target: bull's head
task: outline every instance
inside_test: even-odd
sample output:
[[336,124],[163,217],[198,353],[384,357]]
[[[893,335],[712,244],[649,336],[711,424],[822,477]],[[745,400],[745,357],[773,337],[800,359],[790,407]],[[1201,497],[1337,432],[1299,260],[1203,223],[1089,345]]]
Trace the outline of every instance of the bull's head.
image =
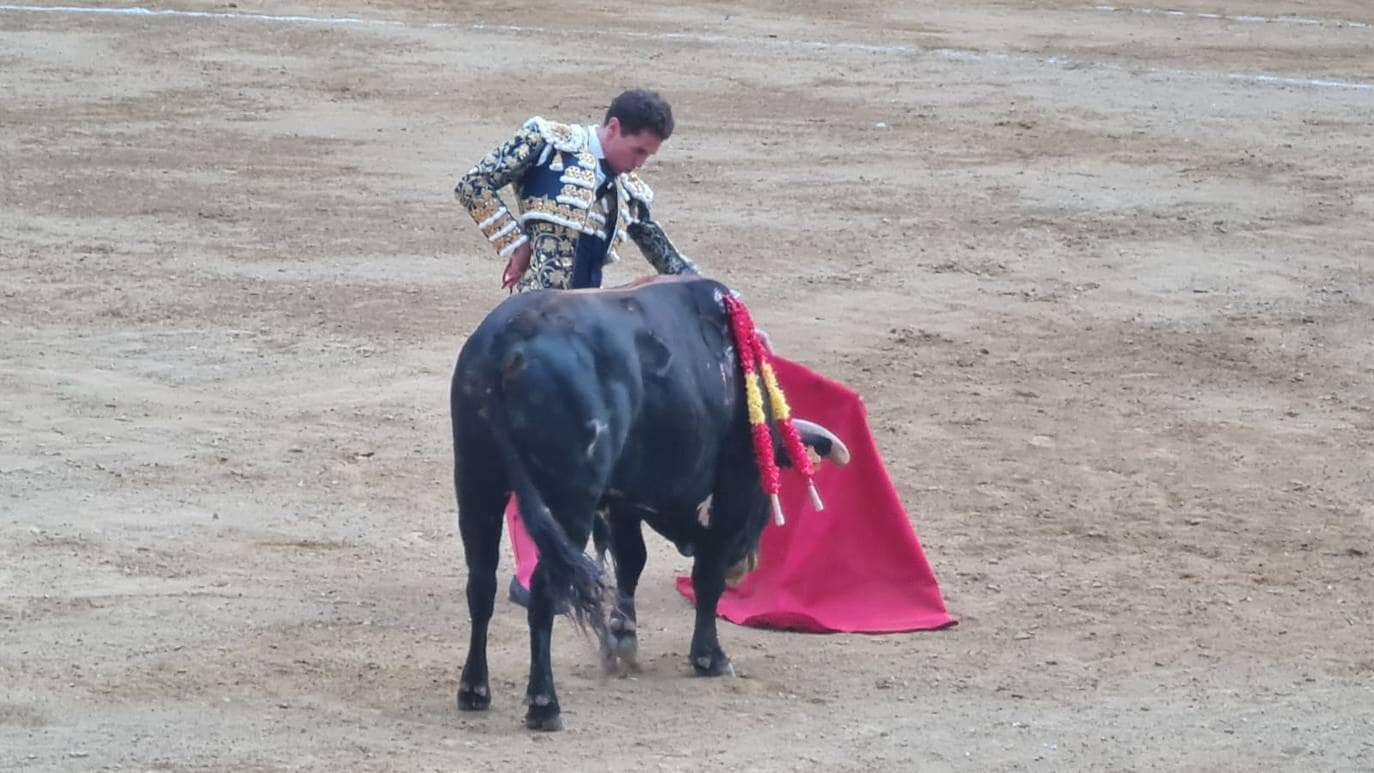
[[[794,417],[792,422],[808,452],[812,454],[813,465],[825,460],[841,466],[848,464],[851,458],[849,450],[837,436],[821,425]],[[758,563],[758,547],[756,542],[742,559],[726,570],[726,584],[733,588],[750,572],[756,568]],[[791,466],[779,438],[775,435],[775,456],[780,466]],[[812,504],[820,504],[817,500]]]

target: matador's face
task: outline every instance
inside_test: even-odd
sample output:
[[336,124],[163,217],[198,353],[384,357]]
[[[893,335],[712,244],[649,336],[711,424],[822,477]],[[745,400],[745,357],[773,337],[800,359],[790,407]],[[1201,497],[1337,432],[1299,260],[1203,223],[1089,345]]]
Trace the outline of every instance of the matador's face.
[[605,126],[606,132],[601,144],[607,163],[616,174],[620,174],[637,170],[652,156],[657,153],[662,143],[661,139],[651,131],[645,130],[630,134],[624,133],[618,118],[612,117]]

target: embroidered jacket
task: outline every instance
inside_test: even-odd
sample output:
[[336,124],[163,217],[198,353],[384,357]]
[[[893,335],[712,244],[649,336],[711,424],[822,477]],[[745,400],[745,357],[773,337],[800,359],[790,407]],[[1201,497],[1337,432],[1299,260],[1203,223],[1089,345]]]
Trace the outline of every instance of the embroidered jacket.
[[[635,173],[618,174],[598,188],[599,161],[592,153],[589,142],[593,127],[555,123],[535,116],[525,123],[515,136],[482,159],[457,183],[455,194],[502,257],[507,257],[520,245],[531,241],[531,268],[518,284],[518,290],[571,287],[579,241],[591,239],[598,256],[605,264],[619,259],[615,248],[627,238],[635,242],[650,264],[661,274],[699,273],[695,265],[675,248],[649,214],[654,193]],[[519,216],[506,207],[498,191],[510,183],[518,199]]]

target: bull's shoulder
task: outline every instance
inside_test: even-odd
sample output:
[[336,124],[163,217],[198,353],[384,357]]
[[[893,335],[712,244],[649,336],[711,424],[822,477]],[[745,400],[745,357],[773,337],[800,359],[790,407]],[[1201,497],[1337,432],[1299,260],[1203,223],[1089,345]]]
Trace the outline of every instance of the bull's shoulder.
[[643,285],[644,291],[659,293],[666,295],[677,295],[697,301],[709,301],[716,305],[722,305],[725,296],[734,294],[730,288],[717,280],[697,275],[685,274],[681,275],[661,275]]
[[704,317],[718,317],[724,314],[724,297],[733,293],[727,286],[716,280],[693,275],[670,275],[621,287],[571,290],[537,290],[513,295],[494,308],[479,327],[479,331],[491,333],[507,329],[525,337],[564,328],[580,328],[586,330],[603,326],[625,324],[621,312],[630,311],[632,319],[640,311],[652,310],[648,317],[658,320],[676,320],[685,325]]
[[732,290],[717,280],[702,276],[698,274],[661,274],[643,276],[626,285],[612,289],[620,291],[628,291],[669,286],[676,286],[682,288],[681,292],[701,292],[733,294]]
[[643,276],[623,285],[599,288],[585,288],[553,291],[558,296],[566,298],[608,298],[639,295],[708,295],[720,297],[726,294],[736,294],[731,289],[718,281],[695,274],[664,274]]

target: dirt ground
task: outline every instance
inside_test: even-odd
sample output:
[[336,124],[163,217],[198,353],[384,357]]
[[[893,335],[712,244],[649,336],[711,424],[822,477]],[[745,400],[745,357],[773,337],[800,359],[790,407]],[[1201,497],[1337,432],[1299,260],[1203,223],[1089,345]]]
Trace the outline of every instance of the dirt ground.
[[[0,767],[9,769],[648,770],[1374,769],[1374,10],[1363,0],[1175,0],[1165,9],[1058,0],[880,3],[563,3],[465,7],[436,0],[344,0],[334,3],[181,1],[154,15],[0,5]],[[647,169],[667,231],[707,272],[743,290],[779,350],[862,392],[881,448],[959,625],[946,631],[884,636],[791,634],[722,625],[739,679],[696,680],[685,660],[692,615],[669,581],[688,563],[656,538],[640,599],[644,673],[604,681],[590,646],[562,623],[554,651],[567,731],[532,735],[521,726],[528,645],[522,611],[502,599],[493,625],[493,711],[459,715],[454,699],[467,628],[447,429],[447,380],[463,337],[500,298],[500,264],[450,194],[455,178],[531,114],[594,122],[610,95],[629,85],[652,85],[674,102],[679,130]],[[649,270],[631,247],[607,279],[617,284]]]

